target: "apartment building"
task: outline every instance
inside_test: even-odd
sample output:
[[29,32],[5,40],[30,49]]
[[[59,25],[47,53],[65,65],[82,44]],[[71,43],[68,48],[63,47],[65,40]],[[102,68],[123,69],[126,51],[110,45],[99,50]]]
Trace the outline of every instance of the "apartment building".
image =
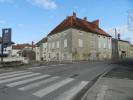
[[73,15],[71,16],[66,17],[58,26],[49,33],[47,39],[48,55],[48,59],[51,61],[69,61],[88,60],[100,60],[111,59],[112,49],[111,41],[112,37],[102,29],[100,28],[99,24],[99,20],[96,20],[91,22],[87,20],[87,17],[86,17],[82,19],[77,17],[75,12]]

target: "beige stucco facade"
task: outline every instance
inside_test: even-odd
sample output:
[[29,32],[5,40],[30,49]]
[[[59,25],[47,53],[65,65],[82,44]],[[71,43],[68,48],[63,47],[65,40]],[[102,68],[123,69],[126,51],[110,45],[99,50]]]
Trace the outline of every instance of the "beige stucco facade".
[[112,50],[111,41],[111,37],[107,37],[102,35],[100,35],[93,33],[80,30],[78,29],[70,28],[66,30],[59,33],[57,33],[48,37],[48,59],[51,61],[67,61],[84,60],[99,60],[110,59],[111,57]]

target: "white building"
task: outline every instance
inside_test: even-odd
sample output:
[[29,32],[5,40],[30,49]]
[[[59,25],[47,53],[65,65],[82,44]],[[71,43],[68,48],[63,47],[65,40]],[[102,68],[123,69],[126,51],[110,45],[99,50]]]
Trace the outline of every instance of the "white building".
[[37,45],[36,50],[36,60],[39,61],[48,61],[48,55],[47,42],[47,38],[44,38],[37,43],[35,44]]

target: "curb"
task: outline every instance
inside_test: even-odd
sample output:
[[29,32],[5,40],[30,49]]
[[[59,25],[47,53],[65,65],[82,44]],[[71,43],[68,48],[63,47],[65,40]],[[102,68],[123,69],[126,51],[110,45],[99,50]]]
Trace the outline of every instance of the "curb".
[[90,92],[97,83],[98,82],[102,79],[102,77],[106,74],[111,70],[114,68],[112,66],[111,68],[104,72],[103,73],[103,74],[99,76],[99,77],[95,82],[88,90],[83,96],[81,99],[82,100],[87,100],[88,93]]

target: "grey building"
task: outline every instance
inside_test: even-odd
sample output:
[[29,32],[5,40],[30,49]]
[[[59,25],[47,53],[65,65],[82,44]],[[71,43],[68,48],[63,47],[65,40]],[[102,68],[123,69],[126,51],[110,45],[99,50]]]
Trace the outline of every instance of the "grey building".
[[99,20],[92,21],[92,22],[87,21],[87,17],[81,19],[76,16],[76,12],[75,14],[74,12],[72,16],[65,17],[67,18],[62,22],[54,29],[48,34],[47,41],[48,53],[48,59],[51,61],[68,61],[87,60],[100,60],[111,59],[112,49],[111,41],[112,37],[107,33],[99,27]]

